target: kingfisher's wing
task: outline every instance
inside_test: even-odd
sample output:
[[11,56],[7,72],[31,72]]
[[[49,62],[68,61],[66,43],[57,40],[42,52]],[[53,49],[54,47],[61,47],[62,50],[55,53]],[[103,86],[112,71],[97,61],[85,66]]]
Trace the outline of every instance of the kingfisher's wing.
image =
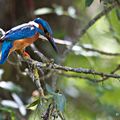
[[18,25],[20,26],[15,27],[8,31],[6,33],[2,38],[2,40],[7,40],[12,41],[21,39],[28,38],[33,36],[37,33],[38,29],[36,26],[32,25],[25,23],[27,24]]
[[13,45],[13,41],[4,41],[2,44],[1,48],[0,57],[0,64],[3,64],[7,59],[9,52]]

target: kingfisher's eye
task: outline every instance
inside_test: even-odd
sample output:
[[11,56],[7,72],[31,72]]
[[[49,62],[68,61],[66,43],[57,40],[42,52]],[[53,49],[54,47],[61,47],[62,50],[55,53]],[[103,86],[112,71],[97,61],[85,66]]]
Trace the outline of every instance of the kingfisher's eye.
[[47,33],[47,31],[48,30],[44,29],[44,33]]

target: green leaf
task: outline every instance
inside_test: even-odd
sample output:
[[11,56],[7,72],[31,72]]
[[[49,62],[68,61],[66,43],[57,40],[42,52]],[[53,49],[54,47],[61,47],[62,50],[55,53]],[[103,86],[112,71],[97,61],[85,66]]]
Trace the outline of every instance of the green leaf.
[[46,89],[49,94],[54,95],[56,94],[52,87],[50,87],[47,83],[46,85]]
[[29,109],[34,110],[34,107],[36,110],[36,106],[39,104],[40,100],[41,99],[38,99],[36,100],[30,104],[29,104],[26,106],[28,110]]
[[41,15],[53,13],[53,10],[50,8],[44,7],[46,8],[40,8],[34,11],[34,14],[37,15]]
[[0,106],[0,112],[3,111],[1,112],[6,112],[10,114],[11,120],[15,120],[15,114],[12,109],[5,107]]
[[89,7],[93,2],[95,0],[85,0],[85,6]]
[[66,99],[64,95],[59,93],[56,93],[56,95],[54,95],[54,99],[57,106],[57,109],[62,112],[63,112],[65,107]]
[[119,21],[120,21],[120,9],[116,9],[116,14]]
[[58,110],[62,112],[64,111],[66,100],[64,95],[59,93],[56,93],[47,83],[46,85],[46,89],[49,94],[53,95],[53,98],[57,107]]
[[6,82],[7,81],[0,81],[0,88],[2,88],[9,91],[14,92],[22,92],[23,91],[21,87],[18,85],[17,85],[10,81]]

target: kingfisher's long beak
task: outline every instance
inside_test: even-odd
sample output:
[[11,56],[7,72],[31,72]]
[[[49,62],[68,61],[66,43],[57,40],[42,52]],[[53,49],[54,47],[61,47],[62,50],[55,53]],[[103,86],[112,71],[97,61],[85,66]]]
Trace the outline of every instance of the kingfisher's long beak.
[[46,37],[49,41],[52,46],[56,52],[57,53],[58,53],[58,49],[54,41],[53,37],[49,36],[46,36]]

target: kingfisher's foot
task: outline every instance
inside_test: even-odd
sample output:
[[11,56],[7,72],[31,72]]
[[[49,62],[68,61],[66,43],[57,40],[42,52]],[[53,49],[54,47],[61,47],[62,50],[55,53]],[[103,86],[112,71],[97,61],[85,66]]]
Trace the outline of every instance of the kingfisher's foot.
[[29,54],[28,53],[24,51],[23,53],[23,57],[26,59],[30,59],[31,58]]

